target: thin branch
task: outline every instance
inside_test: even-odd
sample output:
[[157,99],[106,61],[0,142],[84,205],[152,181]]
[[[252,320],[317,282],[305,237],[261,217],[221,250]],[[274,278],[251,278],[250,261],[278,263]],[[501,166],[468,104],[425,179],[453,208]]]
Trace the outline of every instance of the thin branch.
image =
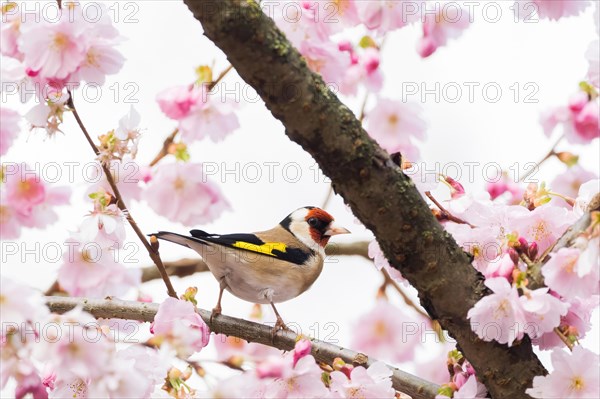
[[[117,201],[117,205],[124,213],[130,225],[148,252],[151,259],[156,265],[167,288],[169,296],[177,298],[177,295],[166,272],[163,264],[157,249],[152,248],[150,244],[135,221],[127,208],[119,190],[115,182],[111,172],[105,163],[101,162],[102,169]],[[67,103],[73,114],[79,126],[97,157],[100,153],[82,121],[74,104],[71,94],[69,90],[69,99]]]
[[333,186],[330,184],[329,183],[327,194],[324,201],[323,202],[321,207],[322,209],[326,209],[330,201],[334,194]]
[[561,340],[567,347],[570,351],[572,351],[574,346],[572,342],[570,341],[568,337],[563,334],[561,330],[557,327],[556,326],[553,330],[554,332]]
[[462,219],[455,216],[443,207],[428,190],[425,193],[428,198],[438,207],[441,213],[444,220],[448,220],[459,224],[466,224],[470,226],[471,227],[475,227],[466,221]]
[[402,298],[405,304],[412,308],[419,314],[427,319],[431,319],[431,317],[412,301],[396,281],[394,281],[386,270],[382,269],[382,273],[384,277],[384,286],[392,286]]
[[553,145],[546,155],[539,161],[535,164],[535,166],[527,171],[519,180],[519,182],[522,182],[533,173],[538,171],[540,166],[547,160],[556,154],[555,150],[557,146],[562,140],[564,137],[564,135],[561,135]]
[[362,103],[358,120],[362,123],[363,122],[366,115],[365,111],[369,96],[369,92],[367,91],[365,94],[365,96]]
[[[116,318],[152,322],[159,306],[157,303],[146,303],[113,299],[99,299],[56,297],[46,297],[46,304],[52,312],[65,313],[78,305],[97,318]],[[210,325],[211,312],[199,308],[197,312],[210,327],[212,332],[238,337],[249,342],[255,342],[282,350],[289,351],[294,348],[298,336],[293,332],[288,330],[280,331],[272,341],[270,326],[223,315],[214,318]],[[394,388],[409,395],[414,399],[433,399],[437,394],[439,387],[432,383],[388,365],[393,372],[392,381]],[[363,354],[312,338],[312,354],[318,362],[323,362],[331,365],[336,356],[342,358],[345,362],[360,365],[368,366],[377,361]]]
[[[569,227],[557,241],[550,247],[552,252],[555,252],[562,248],[570,246],[582,233],[586,231],[592,222],[592,213],[600,211],[600,193],[597,193],[589,203],[587,211],[573,225]],[[528,289],[536,289],[544,286],[544,279],[541,270],[543,266],[550,258],[550,248],[531,265],[529,265],[527,272],[529,280]]]
[[[162,146],[160,150],[153,160],[150,162],[149,166],[152,167],[154,166],[169,154],[169,148],[173,143],[179,131],[176,128],[164,141]],[[222,71],[215,80],[211,82],[208,86],[208,91],[210,92],[229,72],[234,68],[230,65]]]
[[[208,267],[202,259],[198,258],[185,258],[178,260],[164,263],[165,268],[169,276],[186,277],[198,273],[209,271]],[[371,259],[368,256],[368,241],[358,241],[350,243],[331,243],[326,247],[325,251],[329,258],[336,256],[361,256],[367,259]],[[161,277],[157,269],[153,266],[150,266],[142,268],[142,282],[146,282],[152,280],[157,279]],[[51,291],[57,287],[53,287],[45,293],[49,295],[57,291]]]
[[164,141],[161,149],[154,159],[150,162],[149,166],[152,167],[154,166],[169,154],[169,149],[170,147],[173,143],[179,130],[178,129],[174,129],[174,130]]

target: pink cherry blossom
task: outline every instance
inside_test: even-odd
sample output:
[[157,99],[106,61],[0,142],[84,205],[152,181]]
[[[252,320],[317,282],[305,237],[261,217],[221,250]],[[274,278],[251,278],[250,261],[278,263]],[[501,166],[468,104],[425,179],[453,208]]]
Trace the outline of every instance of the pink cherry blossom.
[[[44,303],[44,298],[40,292],[24,284],[19,283],[6,276],[2,276],[0,280],[0,319],[3,323],[16,323],[20,329],[27,321],[36,321],[45,317],[50,313]],[[3,334],[7,331],[3,328],[0,332]],[[0,341],[4,340],[4,336],[0,336]]]
[[74,72],[85,59],[87,40],[85,26],[81,20],[71,20],[65,12],[59,22],[50,24],[44,17],[41,23],[29,24],[23,24],[18,41],[18,48],[24,55],[24,63],[26,67],[47,79],[64,79]]
[[[554,180],[551,182],[550,187],[552,191],[571,198],[576,198],[581,185],[586,182],[593,179],[597,179],[598,175],[595,173],[584,169],[580,164],[576,164],[566,169],[566,171],[556,176]],[[551,205],[570,207],[562,198],[556,197],[552,197]]]
[[0,28],[0,53],[8,57],[12,57],[21,60],[23,55],[18,51],[18,40],[20,33],[21,20],[25,16],[21,14],[19,5],[15,2],[7,2],[2,4],[2,10],[1,14],[2,18],[2,25]]
[[0,197],[0,226],[4,238],[17,238],[22,226],[33,228],[42,228],[55,222],[58,218],[55,207],[67,204],[70,196],[70,189],[66,187],[54,187],[43,181],[36,171],[25,164],[10,163],[3,168],[3,178],[2,193]]
[[[550,260],[542,267],[542,273],[545,282],[551,289],[567,299],[578,297],[584,298],[598,293],[598,267],[592,268],[589,273],[582,273],[579,267],[581,251],[575,248],[561,248],[556,253],[552,254]],[[582,258],[581,263],[586,262]],[[596,258],[596,267],[598,263]]]
[[540,122],[546,135],[550,136],[554,130],[558,125],[562,126],[565,137],[569,142],[577,144],[587,144],[596,138],[600,137],[600,133],[598,109],[598,99],[590,99],[587,93],[580,91],[571,97],[567,106],[561,106],[550,109],[542,113],[540,117]]
[[87,242],[97,242],[101,248],[121,248],[125,238],[125,214],[118,208],[115,203],[105,207],[97,207],[88,215],[84,219],[80,226],[79,234],[82,241]]
[[35,371],[25,376],[20,376],[17,380],[17,386],[15,389],[15,399],[21,399],[25,397],[28,393],[32,394],[34,399],[44,399],[48,398],[48,394],[46,388],[42,383],[42,381],[39,376]]
[[316,363],[315,358],[311,355],[302,356],[294,365],[288,358],[285,366],[281,368],[281,376],[277,378],[265,387],[264,398],[322,398],[327,396],[328,391],[321,379],[322,370]]
[[549,246],[553,245],[556,241],[564,232],[576,219],[572,213],[561,207],[557,207],[546,204],[536,208],[525,215],[514,220],[509,231],[516,231],[530,243],[535,241],[538,246],[538,253],[543,253]]
[[190,226],[211,222],[220,216],[224,210],[228,210],[230,206],[218,187],[206,177],[201,164],[187,163],[176,163],[172,164],[161,164],[156,171],[145,192],[145,198],[152,209],[157,213],[171,220]]
[[85,81],[92,84],[99,85],[104,85],[106,79],[106,75],[113,75],[118,73],[124,64],[125,60],[124,56],[114,48],[116,43],[112,40],[108,40],[102,37],[97,37],[91,41],[86,51],[85,57],[75,73],[71,75],[70,80],[77,81]]
[[450,8],[437,7],[437,13],[425,13],[423,20],[423,36],[417,44],[417,50],[420,56],[424,58],[428,57],[434,53],[438,48],[446,45],[448,39],[454,39],[459,37],[464,29],[468,28],[470,21],[470,17],[468,11],[458,7],[452,8],[457,11],[449,12]]
[[596,138],[600,137],[599,115],[598,108],[599,106],[597,101],[588,101],[580,111],[575,115],[574,124],[574,128],[580,139],[581,139],[585,142],[589,142]]
[[510,178],[508,174],[504,173],[499,181],[491,181],[486,184],[486,191],[490,194],[492,201],[497,199],[500,201],[515,205],[519,203],[523,198],[524,188],[516,183],[513,179]]
[[554,369],[546,376],[538,376],[533,378],[533,387],[526,390],[527,394],[534,398],[558,398],[562,399],[575,398],[593,398],[600,397],[600,378],[598,371],[600,366],[599,361],[599,356],[589,350],[578,345],[573,348],[572,353],[568,353],[561,349],[555,349],[552,353],[551,358]]
[[414,139],[423,140],[425,139],[426,124],[420,115],[422,111],[421,107],[415,103],[405,103],[398,101],[380,98],[375,106],[366,116],[368,124],[367,129],[369,133],[389,154],[400,151],[406,159],[415,160],[418,156],[418,151],[413,141]]
[[586,182],[580,186],[575,203],[573,209],[574,214],[578,217],[580,217],[589,209],[587,209],[590,202],[594,197],[594,196],[600,192],[600,179],[594,179]]
[[199,88],[202,92],[202,99],[196,102],[192,107],[187,115],[179,120],[179,130],[184,141],[188,143],[208,137],[215,142],[219,142],[239,128],[239,122],[232,103],[220,100],[216,95],[212,97],[208,94],[204,92],[205,88]]
[[169,118],[176,120],[180,120],[189,114],[193,106],[195,106],[201,98],[201,92],[192,86],[176,86],[164,90],[159,93],[156,98],[160,108]]
[[470,375],[465,383],[461,386],[459,390],[454,393],[453,398],[476,399],[482,399],[487,398],[487,390],[484,385],[480,383],[477,379],[475,375]]
[[246,372],[234,375],[232,377],[220,379],[211,389],[207,394],[201,397],[222,398],[233,398],[256,399],[264,399],[266,386],[272,380],[260,379],[255,373],[249,372]]
[[342,94],[351,95],[356,95],[359,85],[363,83],[369,92],[376,93],[380,91],[383,83],[383,76],[379,67],[380,63],[380,50],[374,47],[369,47],[358,53],[351,52],[351,65],[347,68],[343,79],[341,80],[339,89]]
[[351,64],[349,55],[345,52],[340,51],[338,46],[331,41],[303,41],[300,45],[299,50],[311,70],[321,75],[325,83],[329,85],[340,84],[342,79],[340,75],[340,71],[345,71]]
[[217,359],[221,361],[228,361],[233,358],[237,358],[243,360],[247,359],[251,361],[257,361],[272,356],[279,355],[280,353],[277,349],[264,345],[256,343],[249,343],[246,341],[237,337],[231,336],[227,336],[220,334],[216,334],[214,337],[213,342],[217,351]]
[[355,1],[357,11],[362,21],[367,28],[381,34],[400,28],[418,19],[418,14],[406,12],[411,8],[414,8],[414,3],[409,0],[383,0],[379,1]]
[[575,16],[580,14],[585,9],[589,6],[590,2],[586,0],[577,1],[569,0],[553,0],[549,1],[545,0],[516,0],[513,9],[516,16],[520,19],[531,21],[535,21],[535,15],[542,19],[558,20],[563,17]]
[[115,350],[115,345],[106,338],[99,329],[99,326],[94,317],[78,308],[76,308],[62,315],[52,315],[47,322],[53,324],[57,328],[48,329],[45,334],[45,339],[35,346],[34,356],[41,361],[46,362],[51,369],[56,371],[58,380],[80,378],[84,379],[100,377],[106,372]]
[[[569,329],[574,329],[577,333],[577,339],[585,338],[586,334],[591,328],[591,322],[592,312],[598,307],[600,297],[596,296],[582,299],[580,298],[575,298],[569,301],[570,306],[566,315],[561,318],[560,326]],[[558,347],[563,348],[567,346],[564,343],[554,331],[552,331],[533,339],[533,343],[539,346],[539,349],[544,350],[552,349]]]
[[519,299],[527,322],[526,328],[526,332],[531,338],[535,338],[539,337],[543,334],[551,331],[560,324],[561,317],[567,314],[569,305],[561,301],[548,293],[548,288],[540,288],[522,295]]
[[505,259],[502,255],[502,245],[499,241],[500,229],[497,227],[488,227],[490,226],[472,228],[466,224],[446,223],[445,228],[454,238],[462,248],[473,256],[473,266],[486,277],[505,275],[510,272],[507,270],[513,271],[511,265],[507,264]]
[[353,7],[333,7],[324,2],[316,1],[288,1],[279,3],[275,3],[267,7],[267,11],[294,46],[298,48],[303,41],[311,41],[315,42],[326,41],[330,35],[338,31],[342,28],[337,12],[343,8],[347,11],[346,16],[352,18]]
[[[62,88],[57,88],[51,85],[42,90],[35,90],[38,97],[39,103],[29,110],[23,117],[31,124],[31,129],[44,129],[49,137],[53,137],[57,132],[61,132],[60,127],[63,119],[63,115],[66,110],[66,103],[69,98],[68,93]],[[33,82],[39,88],[39,83]]]
[[95,242],[81,242],[70,239],[65,244],[68,248],[63,255],[63,263],[58,272],[58,281],[61,287],[73,296],[85,296],[99,298],[110,296],[120,297],[141,283],[141,271],[136,268],[128,269],[118,262],[118,253],[106,248],[102,248]]
[[[596,88],[600,87],[600,41],[596,40],[591,43],[590,44],[586,53],[586,57],[589,63],[589,67],[587,75],[588,82]],[[598,13],[598,5],[597,9],[596,13]]]
[[171,361],[163,356],[156,350],[138,345],[132,345],[126,349],[119,351],[112,357],[110,366],[103,375],[90,381],[87,385],[87,397],[92,398],[108,397],[113,398],[150,398],[157,384],[164,382]]
[[375,239],[369,243],[368,250],[368,254],[369,258],[373,259],[375,267],[379,270],[384,269],[395,281],[405,283],[406,281],[401,275],[400,271],[390,265],[382,251],[377,241]]
[[[126,156],[123,160],[112,160],[108,166],[121,195],[127,204],[132,200],[141,200],[142,189],[140,182],[144,179],[142,175],[142,167],[134,160]],[[97,167],[91,170],[88,176],[89,180],[96,182],[86,190],[86,197],[95,193],[104,192],[114,196],[113,190],[105,177],[104,172],[98,163]]]
[[505,343],[511,346],[515,340],[519,340],[523,337],[526,323],[526,319],[519,300],[519,296],[516,288],[511,286],[505,278],[499,277],[485,280],[485,285],[489,287],[494,293],[484,297],[476,303],[474,307],[469,310],[467,317],[471,323],[471,328],[482,340],[489,341],[495,340],[503,344]]
[[0,128],[0,155],[6,154],[8,150],[19,133],[19,124],[20,118],[19,114],[15,111],[0,106],[0,118],[2,121]]
[[372,310],[358,319],[354,329],[351,347],[377,358],[399,362],[412,360],[417,346],[420,342],[421,333],[429,327],[426,320],[420,316],[410,315],[385,300],[379,299]]
[[198,352],[208,344],[210,335],[209,328],[196,311],[192,303],[174,298],[167,298],[160,306],[158,311],[151,326],[151,332],[157,336],[161,336],[166,339],[169,344],[175,348],[180,356],[185,357],[190,357],[193,353]]
[[366,369],[362,366],[354,367],[351,372],[349,379],[342,371],[333,371],[331,374],[331,388],[333,398],[362,398],[366,399],[395,398],[396,393],[392,386],[391,376],[393,372],[382,362],[375,362]]
[[309,355],[311,352],[311,341],[309,340],[304,339],[300,340],[296,343],[295,348],[293,352],[293,365],[296,366],[297,362],[302,358],[305,356]]

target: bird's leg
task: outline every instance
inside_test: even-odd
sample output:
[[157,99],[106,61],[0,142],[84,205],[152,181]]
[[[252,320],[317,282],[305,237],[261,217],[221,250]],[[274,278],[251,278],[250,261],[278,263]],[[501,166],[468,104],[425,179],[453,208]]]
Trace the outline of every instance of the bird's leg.
[[220,289],[217,305],[212,309],[211,317],[210,315],[210,322],[212,326],[212,324],[213,318],[221,314],[222,311],[221,302],[224,290],[225,290],[225,285],[221,284]]
[[278,331],[280,330],[287,329],[287,327],[284,322],[276,308],[273,302],[270,302],[276,316],[276,323],[271,332],[271,337],[273,342],[275,337],[275,336]]

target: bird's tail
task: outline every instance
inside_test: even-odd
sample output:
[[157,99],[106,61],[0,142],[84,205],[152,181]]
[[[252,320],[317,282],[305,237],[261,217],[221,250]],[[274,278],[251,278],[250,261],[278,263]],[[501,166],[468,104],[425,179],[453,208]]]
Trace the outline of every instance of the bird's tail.
[[157,238],[172,242],[186,247],[191,248],[190,243],[192,242],[197,243],[201,243],[206,244],[200,240],[196,239],[192,237],[171,232],[161,231],[157,232],[159,233],[150,234],[150,236],[156,236]]

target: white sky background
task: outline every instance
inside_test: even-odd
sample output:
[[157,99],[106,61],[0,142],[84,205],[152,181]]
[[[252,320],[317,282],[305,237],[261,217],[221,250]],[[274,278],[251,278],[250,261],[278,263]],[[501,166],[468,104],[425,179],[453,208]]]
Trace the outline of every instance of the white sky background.
[[[536,161],[547,152],[553,141],[545,137],[538,122],[539,112],[548,107],[565,104],[587,72],[588,65],[584,55],[590,42],[596,38],[591,6],[583,15],[554,22],[544,20],[529,24],[514,21],[509,1],[495,2],[503,12],[497,23],[488,22],[495,14],[482,15],[483,3],[475,9],[474,22],[458,40],[454,40],[427,59],[420,59],[414,47],[421,34],[420,25],[409,26],[393,33],[387,38],[382,58],[385,80],[383,94],[389,98],[401,99],[402,83],[424,84],[429,88],[454,82],[463,87],[463,98],[456,104],[430,95],[423,101],[418,94],[408,99],[421,103],[428,124],[427,139],[420,147],[422,159],[430,165],[472,162],[496,162],[506,169],[515,164]],[[159,110],[155,97],[164,88],[193,82],[195,66],[215,62],[216,74],[228,65],[225,56],[202,33],[202,29],[183,3],[172,1],[141,2],[107,2],[108,6],[119,10],[118,29],[127,40],[120,47],[127,60],[120,74],[108,78],[97,103],[84,100],[79,92],[75,94],[75,102],[86,126],[96,136],[117,127],[118,121],[130,108],[124,97],[134,87],[140,89],[132,97],[142,117],[143,134],[138,161],[147,165],[176,124]],[[315,166],[311,157],[285,136],[283,126],[260,103],[240,105],[238,114],[242,128],[219,144],[204,140],[191,146],[192,162],[212,162],[231,170],[239,163],[238,172],[215,177],[234,209],[212,224],[196,227],[219,233],[255,231],[272,227],[291,211],[305,205],[321,205],[329,188],[323,177],[315,181]],[[340,327],[334,337],[343,346],[348,346],[354,320],[371,309],[381,278],[369,261],[347,257],[326,265],[322,275],[308,292],[278,307],[285,320],[301,324],[303,333],[315,335],[314,324],[320,323],[320,339],[325,336],[324,323],[334,322]],[[46,164],[50,162],[92,162],[93,154],[70,114],[65,114],[64,134],[48,140],[42,132],[27,133],[24,124],[22,135],[2,161]],[[74,181],[70,182],[66,167],[61,183],[71,185],[75,191],[72,206],[59,208],[60,221],[45,231],[25,229],[17,244],[29,249],[53,243],[61,245],[91,208],[82,195],[86,187],[80,166],[75,166]],[[2,274],[45,290],[55,278],[61,260],[37,259],[31,254],[21,263],[20,254],[3,259]],[[199,286],[198,305],[211,310],[217,300],[218,284],[208,273],[184,279],[173,279],[176,290],[181,293],[190,285]],[[132,214],[144,232],[163,230],[186,232],[190,226],[175,224],[155,214],[142,203],[128,204]],[[339,196],[326,209],[355,234],[338,239],[348,241],[370,237],[370,233],[355,223]],[[598,171],[599,141],[587,146],[559,146],[579,154],[586,169]],[[226,293],[223,302],[224,314],[246,318],[252,306]],[[469,192],[483,190],[482,167],[477,167],[470,182],[465,165],[459,180]],[[165,260],[196,256],[191,250],[163,242],[160,252]],[[481,86],[496,82],[503,92],[499,102],[491,103],[484,99]],[[156,303],[167,297],[161,280],[144,285],[143,291],[151,294]],[[549,181],[565,168],[552,159],[536,176]],[[244,180],[244,171],[253,179],[255,169],[244,169],[248,161],[262,165],[262,178],[254,183]],[[25,113],[33,104],[19,105],[16,97],[2,98],[2,105]],[[540,89],[532,96],[538,103],[525,103],[525,84],[530,82]],[[224,79],[228,88],[245,84],[234,72]],[[284,174],[284,164],[293,162],[300,165],[302,175],[298,182],[292,182],[296,169],[292,166]],[[465,82],[478,82],[473,103],[469,102]],[[141,249],[135,257],[141,266],[151,264],[147,256]],[[359,97],[345,101],[357,113],[363,98]],[[598,339],[587,338],[582,344],[598,352]],[[264,162],[277,162],[271,183]],[[595,328],[588,337],[599,337],[597,311],[594,317]],[[521,88],[516,102],[510,88],[515,82]],[[138,22],[124,23],[123,18],[128,14]],[[200,358],[212,358],[212,346]],[[133,231],[128,231],[128,240],[136,243]],[[541,358],[549,366],[549,353],[544,353]],[[401,303],[391,291],[389,296],[394,303]],[[114,99],[117,85],[120,89],[118,101]],[[56,257],[49,246],[49,257]],[[456,178],[454,169],[448,173]]]

